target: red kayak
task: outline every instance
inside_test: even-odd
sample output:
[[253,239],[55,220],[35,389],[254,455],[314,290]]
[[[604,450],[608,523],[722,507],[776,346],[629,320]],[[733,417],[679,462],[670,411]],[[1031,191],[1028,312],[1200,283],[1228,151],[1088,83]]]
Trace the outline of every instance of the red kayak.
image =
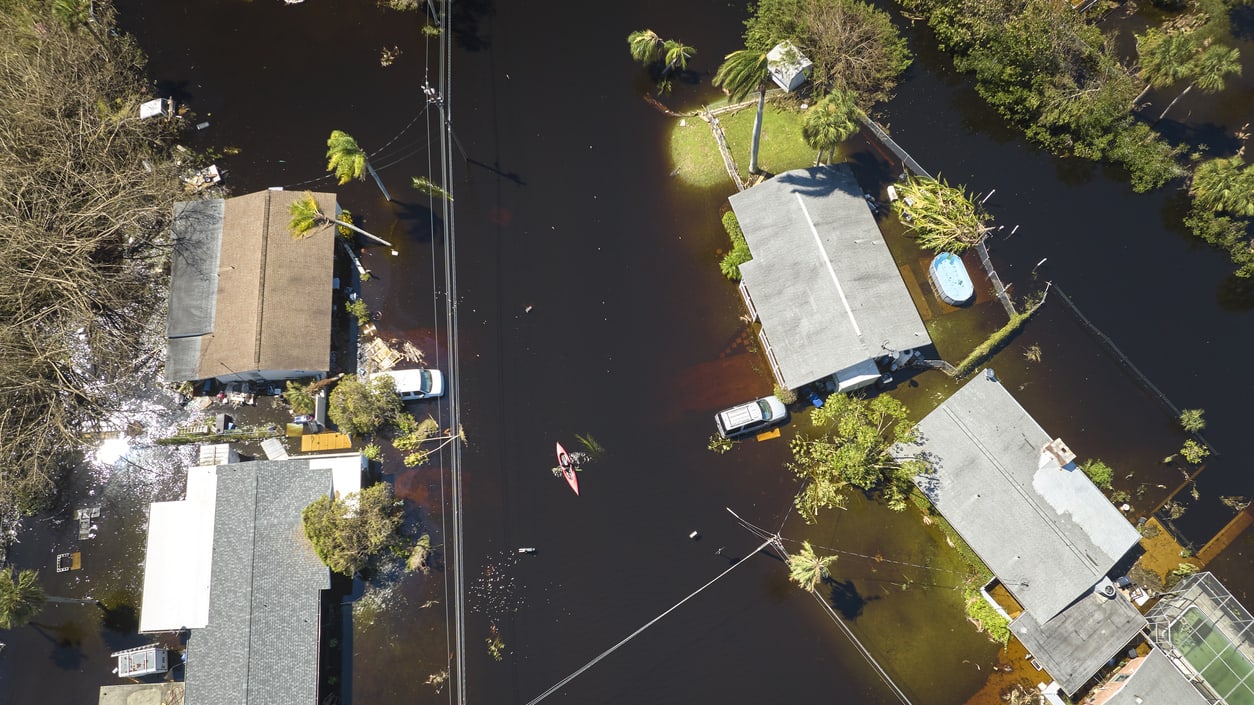
[[562,475],[576,495],[579,495],[579,488],[574,463],[570,456],[559,442],[556,445],[556,456]]

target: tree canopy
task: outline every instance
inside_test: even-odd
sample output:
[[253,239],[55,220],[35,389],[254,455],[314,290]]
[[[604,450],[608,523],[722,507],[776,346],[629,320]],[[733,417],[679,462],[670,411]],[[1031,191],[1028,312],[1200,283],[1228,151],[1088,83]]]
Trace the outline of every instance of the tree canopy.
[[907,410],[897,399],[884,395],[868,399],[837,393],[828,397],[823,407],[810,410],[811,420],[816,429],[816,435],[798,435],[789,443],[793,458],[788,467],[806,483],[796,500],[796,506],[803,519],[810,523],[816,522],[819,510],[843,506],[851,491],[860,491],[883,500],[892,510],[903,510],[913,486],[911,478],[930,469],[923,460],[895,458],[890,451],[895,444],[914,442],[918,433],[907,419]]
[[[136,377],[153,373],[143,368],[149,358],[135,353],[152,345],[141,340],[154,312],[162,310],[164,277],[156,263],[169,256],[168,232],[175,200],[186,198],[171,148],[184,121],[138,117],[140,103],[152,97],[142,71],[146,60],[130,38],[115,29],[109,5],[98,4],[89,28],[100,27],[100,36],[78,30],[83,2],[61,4],[71,24],[55,19],[50,2],[0,3],[0,142],[0,458],[0,536],[5,536],[21,514],[37,510],[54,492],[62,470],[77,459],[87,432],[97,428]],[[100,41],[105,43],[112,61],[102,61]],[[184,155],[188,166],[196,156]]]
[[343,185],[353,180],[364,180],[365,165],[367,160],[366,155],[352,136],[340,130],[333,130],[328,138],[326,156],[328,160],[327,171],[335,174],[339,184]]
[[995,110],[1034,141],[1056,154],[1118,163],[1130,170],[1134,191],[1155,189],[1183,172],[1173,163],[1178,151],[1154,132],[1140,129],[1130,112],[1145,81],[1167,81],[1178,69],[1176,58],[1188,46],[1164,45],[1162,36],[1148,35],[1141,40],[1142,64],[1139,78],[1121,62],[1112,42],[1068,3],[1024,2],[1017,0],[899,0],[907,10],[925,17],[942,48],[953,53],[956,69],[974,74],[977,92]]
[[25,625],[41,610],[47,599],[45,592],[38,582],[37,571],[26,569],[18,571],[10,565],[0,573],[0,628],[12,629]]
[[390,484],[378,483],[346,497],[322,496],[303,510],[302,518],[305,534],[312,544],[316,554],[331,570],[344,575],[352,576],[367,566],[373,557],[398,542],[402,518],[401,502],[395,499]]
[[328,401],[328,418],[344,433],[350,435],[361,435],[373,433],[386,424],[394,423],[403,411],[403,405],[395,387],[395,381],[388,375],[377,375],[367,381],[351,375],[343,378],[331,392]]
[[745,44],[749,49],[765,53],[783,40],[789,40],[814,63],[809,77],[816,93],[823,94],[839,89],[853,93],[860,106],[867,107],[890,97],[899,75],[909,66],[911,59],[905,40],[897,30],[889,14],[859,0],[760,0],[753,6],[752,15],[746,22]]
[[802,127],[803,138],[809,146],[817,151],[816,166],[821,160],[824,152],[832,153],[839,145],[859,130],[858,113],[852,92],[837,90],[822,97],[806,111]]
[[830,577],[828,566],[836,560],[836,556],[820,556],[816,555],[809,541],[804,541],[799,551],[788,555],[789,579],[812,594],[822,582]]

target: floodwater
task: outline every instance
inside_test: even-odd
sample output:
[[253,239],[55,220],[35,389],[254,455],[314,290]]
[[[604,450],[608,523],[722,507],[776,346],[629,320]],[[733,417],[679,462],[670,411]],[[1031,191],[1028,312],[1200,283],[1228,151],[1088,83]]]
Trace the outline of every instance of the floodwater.
[[[651,87],[624,50],[627,32],[647,26],[698,47],[693,84],[680,84],[668,103],[687,108],[716,97],[708,82],[718,58],[738,47],[743,9],[711,0],[598,5],[595,12],[484,1],[457,3],[451,116],[465,156],[454,154],[465,477],[467,689],[472,702],[526,703],[733,565],[734,570],[554,694],[546,702],[774,702],[819,696],[839,704],[897,701],[821,605],[788,583],[780,561],[751,551],[761,542],[724,510],[793,539],[840,551],[829,603],[914,704],[962,704],[981,686],[999,652],[960,617],[962,570],[938,533],[906,514],[859,502],[814,528],[788,513],[796,483],[783,468],[788,440],[742,444],[722,457],[706,450],[714,410],[770,392],[769,374],[746,331],[734,287],[718,273],[716,251],[726,246],[717,215],[729,191],[682,188],[665,154],[667,119],[640,99]],[[415,17],[356,3],[118,1],[124,25],[148,49],[158,89],[184,100],[208,126],[192,133],[193,146],[237,152],[219,159],[236,194],[276,185],[334,191],[365,226],[397,247],[369,249],[364,261],[377,277],[363,287],[383,335],[414,341],[433,363],[446,368],[440,219],[427,198],[408,187],[409,176],[437,177],[438,153],[426,145],[437,121],[421,92],[428,54]],[[1241,472],[1250,441],[1241,432],[1243,398],[1254,389],[1238,363],[1254,332],[1254,298],[1229,281],[1226,260],[1175,231],[1172,192],[1135,196],[1116,174],[1038,154],[999,126],[942,57],[923,53],[884,116],[897,140],[930,170],[986,193],[998,222],[1023,227],[993,241],[994,261],[1018,295],[1055,281],[1178,406],[1207,409],[1207,438],[1222,452],[1199,478],[1200,499],[1179,524],[1205,538],[1232,512],[1204,504],[1221,494],[1251,494]],[[1082,454],[1109,461],[1138,513],[1150,512],[1179,484],[1179,468],[1158,463],[1184,440],[1161,405],[1127,374],[1058,301],[1049,301],[1023,334],[993,362],[999,376],[1044,426]],[[451,690],[434,679],[450,661],[448,567],[439,559],[435,573],[352,590],[356,605],[337,644],[343,666],[323,690],[354,702],[446,702]],[[10,633],[0,664],[0,703],[89,701],[108,674],[110,648],[144,642],[131,631],[113,632],[62,605],[38,620],[67,625],[68,639],[35,627]],[[153,483],[142,475],[116,492],[123,522],[99,524],[117,540],[90,544],[102,584],[136,588],[146,501],[177,497],[179,458],[168,458]],[[405,470],[394,457],[384,473],[437,545],[446,541],[447,474],[441,465]],[[337,187],[322,174],[325,138],[334,128],[357,136],[397,201],[388,205],[370,182]],[[928,317],[938,352],[953,362],[1005,317],[997,303],[985,295],[969,310]],[[579,449],[576,434],[594,437],[606,451],[581,474],[579,498],[550,473],[554,440]],[[65,528],[39,519],[13,553],[19,565],[46,565],[73,539]],[[920,416],[957,386],[935,373],[923,373],[893,390]],[[892,176],[861,143],[849,154],[869,190]],[[886,221],[888,239],[903,263],[911,261],[910,244]],[[1234,130],[1242,119],[1219,110],[1216,129]],[[59,519],[91,497],[69,492]],[[499,663],[485,646],[494,635],[504,644]],[[448,424],[444,408],[411,406]],[[392,66],[379,66],[388,47],[401,52]],[[1040,363],[1022,355],[1029,345],[1040,346]]]

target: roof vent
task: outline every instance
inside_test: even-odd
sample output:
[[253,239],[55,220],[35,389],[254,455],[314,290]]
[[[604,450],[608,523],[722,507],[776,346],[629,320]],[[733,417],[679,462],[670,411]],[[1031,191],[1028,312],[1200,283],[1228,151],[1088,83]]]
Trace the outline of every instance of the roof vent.
[[1094,592],[1108,599],[1115,597],[1117,591],[1113,582],[1107,577],[1103,577],[1094,587]]
[[1042,448],[1042,455],[1047,456],[1057,462],[1059,468],[1064,467],[1073,461],[1076,456],[1071,450],[1060,438],[1056,438]]

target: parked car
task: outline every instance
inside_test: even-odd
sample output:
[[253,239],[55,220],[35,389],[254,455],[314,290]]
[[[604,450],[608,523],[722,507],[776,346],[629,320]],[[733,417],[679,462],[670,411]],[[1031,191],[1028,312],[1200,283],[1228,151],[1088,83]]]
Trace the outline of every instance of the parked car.
[[395,383],[396,389],[403,401],[410,401],[439,397],[444,394],[445,388],[443,375],[439,370],[431,369],[407,369],[379,372],[374,374],[391,377]]
[[718,431],[721,435],[728,438],[757,432],[783,422],[786,418],[788,413],[784,404],[776,396],[768,396],[732,407],[718,413],[715,418]]

